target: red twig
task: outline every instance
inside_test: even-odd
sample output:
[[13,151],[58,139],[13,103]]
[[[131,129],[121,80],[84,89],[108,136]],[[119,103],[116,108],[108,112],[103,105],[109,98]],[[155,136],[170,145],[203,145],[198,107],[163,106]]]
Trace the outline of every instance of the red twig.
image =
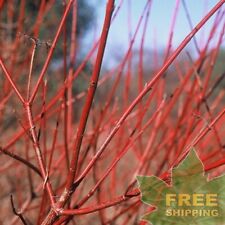
[[222,0],[216,4],[213,8],[199,23],[186,37],[174,52],[168,59],[160,70],[154,77],[146,86],[143,90],[135,99],[124,113],[119,120],[116,125],[110,133],[101,147],[89,163],[85,169],[82,173],[77,179],[76,182],[79,183],[86,175],[90,170],[94,164],[98,159],[106,148],[110,142],[113,137],[117,132],[123,123],[134,108],[141,100],[152,88],[153,86],[164,73],[179,54],[192,38],[199,30],[223,4],[224,4],[225,0]]

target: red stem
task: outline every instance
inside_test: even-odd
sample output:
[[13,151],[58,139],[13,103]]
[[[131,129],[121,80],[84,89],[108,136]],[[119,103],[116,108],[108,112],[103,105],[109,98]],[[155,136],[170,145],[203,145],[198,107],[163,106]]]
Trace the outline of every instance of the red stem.
[[79,183],[86,175],[90,170],[109,144],[111,140],[120,128],[123,123],[134,108],[141,100],[152,88],[154,84],[155,84],[168,68],[184,48],[190,41],[192,38],[199,30],[212,16],[220,7],[224,4],[225,0],[222,0],[216,4],[211,10],[199,23],[186,37],[174,52],[168,59],[160,70],[146,86],[143,90],[135,99],[121,117],[115,126],[102,145],[99,150],[92,159],[87,166],[80,176],[77,178],[76,182]]

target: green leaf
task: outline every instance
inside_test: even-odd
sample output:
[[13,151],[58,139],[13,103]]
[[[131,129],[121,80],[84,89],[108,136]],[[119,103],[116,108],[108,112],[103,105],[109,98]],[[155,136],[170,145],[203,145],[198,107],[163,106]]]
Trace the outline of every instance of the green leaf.
[[148,221],[153,225],[204,225],[225,225],[225,176],[218,177],[210,181],[209,182],[204,173],[204,168],[203,164],[197,155],[194,148],[181,163],[176,167],[172,169],[172,180],[171,185],[166,184],[163,180],[154,176],[138,176],[137,178],[142,196],[141,198],[143,202],[156,208],[155,210],[150,213],[145,215],[143,219]]

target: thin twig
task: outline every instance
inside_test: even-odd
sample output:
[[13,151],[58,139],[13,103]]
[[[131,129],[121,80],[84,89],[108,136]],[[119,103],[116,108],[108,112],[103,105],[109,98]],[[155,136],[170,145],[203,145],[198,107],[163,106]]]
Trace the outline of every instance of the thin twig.
[[33,66],[35,53],[37,48],[38,43],[37,43],[36,39],[32,38],[31,39],[33,42],[33,46],[34,44],[33,48],[30,62],[30,65],[28,77],[27,92],[27,102],[29,99],[30,95],[31,81]]
[[20,162],[26,166],[31,169],[40,176],[41,176],[41,174],[38,168],[28,161],[20,156],[5,149],[0,147],[0,152],[1,152],[6,155],[7,155],[16,160]]
[[22,213],[17,211],[15,207],[13,199],[13,195],[11,193],[10,198],[11,204],[13,212],[16,216],[18,216],[21,221],[24,225],[28,225],[28,224],[22,214]]

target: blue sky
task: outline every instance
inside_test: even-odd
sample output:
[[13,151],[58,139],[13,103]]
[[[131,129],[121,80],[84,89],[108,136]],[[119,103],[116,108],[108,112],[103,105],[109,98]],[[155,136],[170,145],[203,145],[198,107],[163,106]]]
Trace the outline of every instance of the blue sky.
[[[128,14],[128,4],[130,3],[132,27],[133,33],[135,29],[141,14],[146,3],[146,0],[124,0],[123,4],[118,15],[112,25],[110,29],[109,39],[108,41],[106,55],[107,58],[114,56],[123,52],[127,49],[129,43]],[[176,0],[153,0],[149,20],[147,32],[146,36],[145,47],[149,49],[153,49],[156,44],[158,49],[163,48],[166,46],[168,39],[169,31],[170,27]],[[203,17],[218,1],[214,0],[186,0],[186,2],[191,18],[193,25],[196,25]],[[175,48],[184,38],[190,31],[186,16],[182,5],[180,0],[178,16],[177,18],[173,40],[173,48]],[[96,6],[97,24],[97,32],[94,33],[99,34],[102,24],[104,17],[106,0],[92,0],[91,2]],[[205,40],[203,36],[207,37],[210,28],[213,20],[213,17],[206,25],[202,31],[197,35],[197,38],[201,38],[201,40]],[[142,32],[140,31],[135,43],[135,47],[139,47]],[[116,1],[116,7],[118,4],[119,0]],[[89,38],[94,36],[88,35]]]

